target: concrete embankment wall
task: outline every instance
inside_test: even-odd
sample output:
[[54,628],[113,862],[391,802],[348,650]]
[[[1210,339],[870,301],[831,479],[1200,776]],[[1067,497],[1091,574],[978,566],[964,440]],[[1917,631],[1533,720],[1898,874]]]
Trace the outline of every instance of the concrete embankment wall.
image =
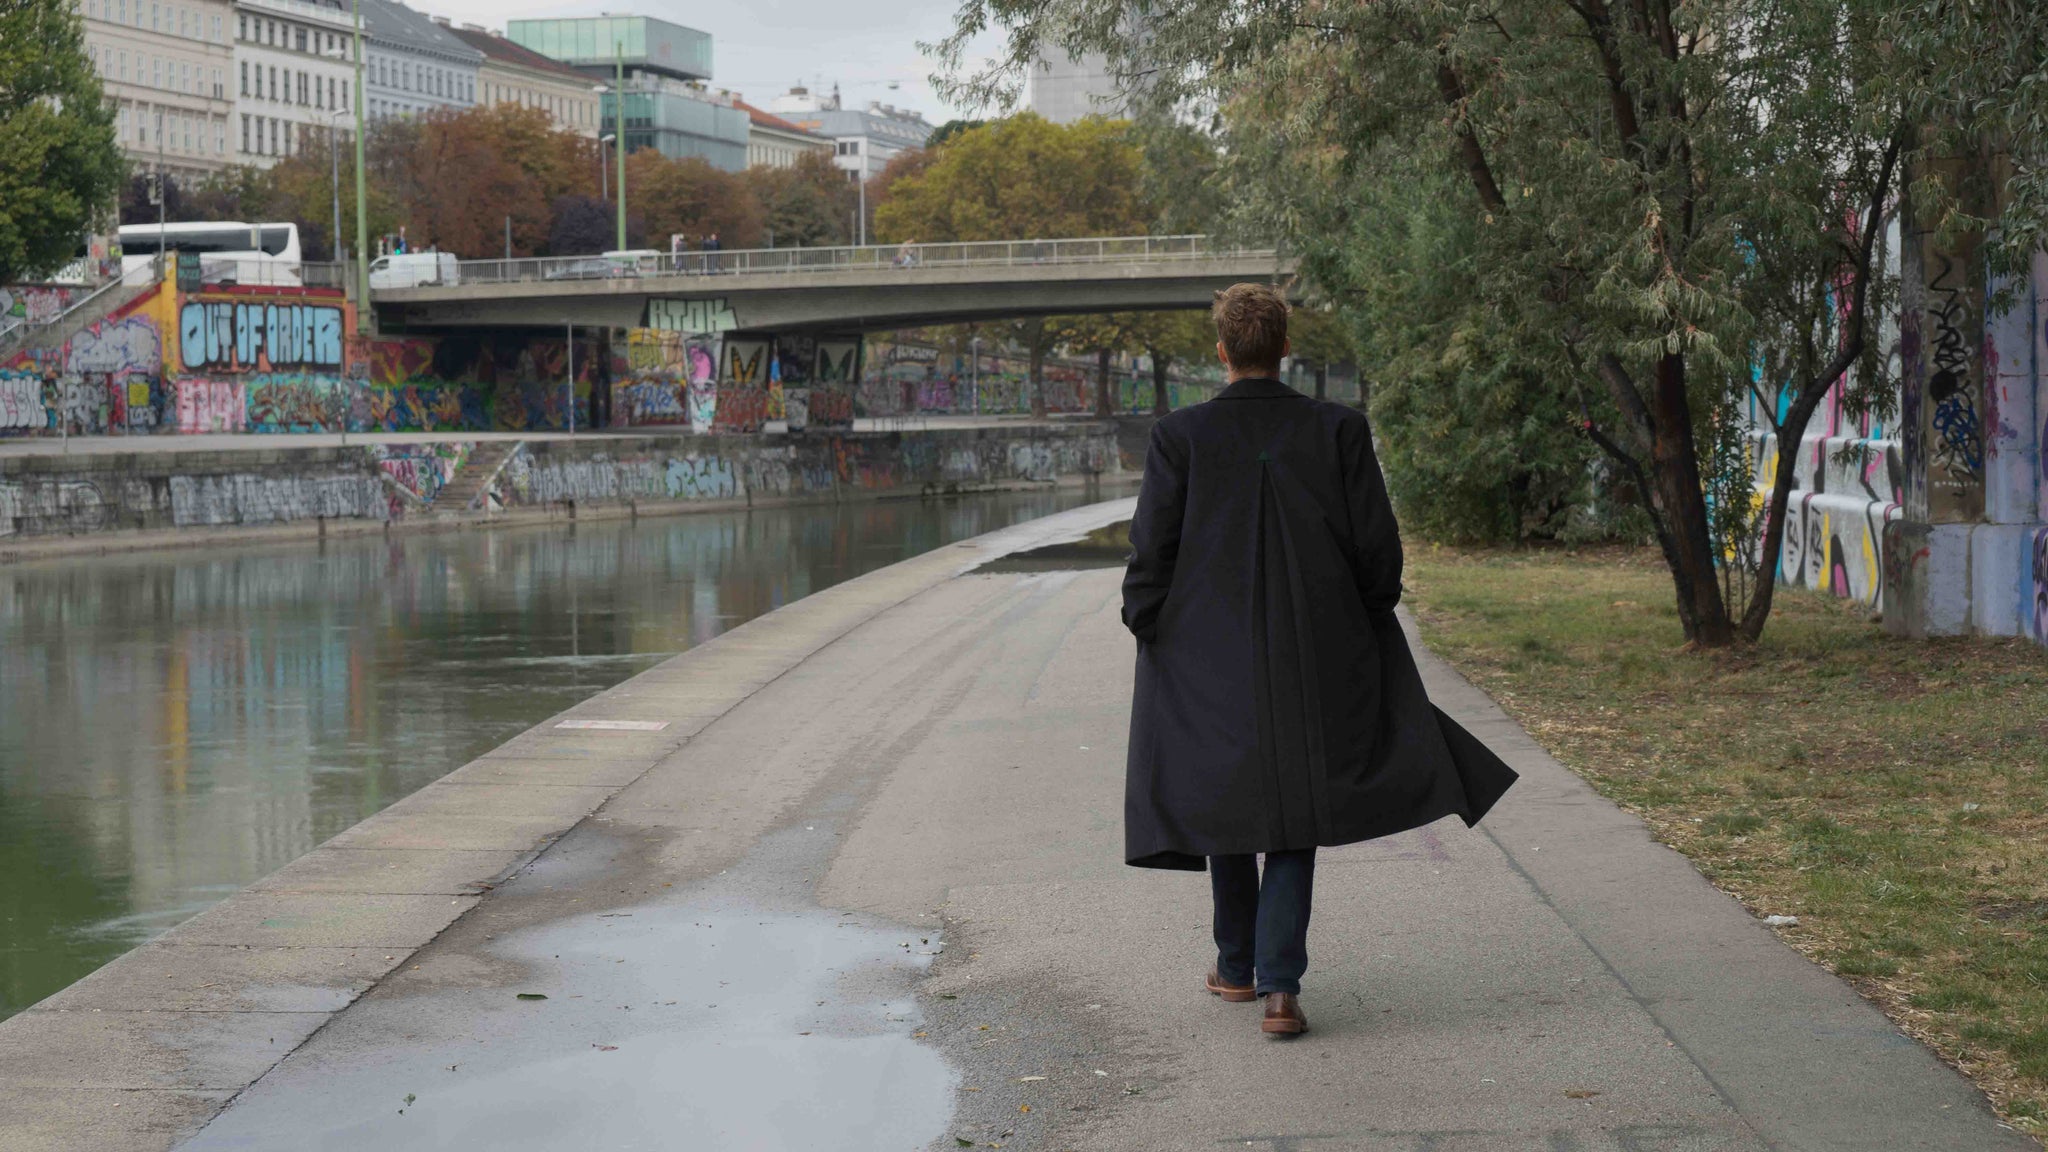
[[764,503],[817,502],[1086,481],[1121,473],[1114,424],[1066,423],[1051,425],[801,435],[603,436],[583,438],[214,451],[25,456],[0,459],[0,555],[147,546],[257,535],[375,530],[476,520],[649,513]]

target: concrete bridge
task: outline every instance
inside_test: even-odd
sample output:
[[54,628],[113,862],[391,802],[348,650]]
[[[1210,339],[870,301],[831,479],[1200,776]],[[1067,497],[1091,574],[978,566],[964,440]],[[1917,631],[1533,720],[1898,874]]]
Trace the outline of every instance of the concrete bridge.
[[882,330],[917,325],[1070,313],[1180,309],[1206,306],[1214,291],[1235,282],[1287,278],[1296,264],[1271,250],[1225,247],[1204,236],[1170,236],[692,252],[624,257],[582,257],[461,262],[461,284],[372,290],[372,301],[383,329],[429,331],[443,328],[583,326],[664,328],[693,333]]

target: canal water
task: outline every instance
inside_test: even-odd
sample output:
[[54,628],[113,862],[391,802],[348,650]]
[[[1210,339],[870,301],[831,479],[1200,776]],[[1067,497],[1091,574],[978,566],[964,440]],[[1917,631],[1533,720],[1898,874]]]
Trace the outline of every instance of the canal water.
[[570,704],[739,624],[821,588],[961,539],[1121,493],[1073,489],[508,529],[51,561],[0,567],[0,1018],[21,1010]]

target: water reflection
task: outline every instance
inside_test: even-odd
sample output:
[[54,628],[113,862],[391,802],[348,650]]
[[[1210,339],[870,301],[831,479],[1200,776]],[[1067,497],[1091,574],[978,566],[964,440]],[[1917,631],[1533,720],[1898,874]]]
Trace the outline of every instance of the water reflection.
[[839,581],[953,541],[1105,497],[1068,491],[721,514],[531,529],[58,561],[0,569],[0,1017],[14,1013],[571,703],[746,620]]

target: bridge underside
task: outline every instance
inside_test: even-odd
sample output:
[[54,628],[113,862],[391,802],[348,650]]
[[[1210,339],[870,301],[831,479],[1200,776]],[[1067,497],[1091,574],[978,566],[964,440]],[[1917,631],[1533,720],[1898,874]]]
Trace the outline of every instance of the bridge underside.
[[1207,259],[1077,265],[883,269],[806,274],[774,273],[719,274],[580,281],[528,281],[376,291],[372,295],[380,326],[386,331],[433,331],[453,328],[581,326],[625,328],[664,327],[703,332],[827,332],[876,331],[923,325],[1077,313],[1205,308],[1216,290],[1245,280],[1272,281],[1282,273],[1270,258],[1220,257]]

